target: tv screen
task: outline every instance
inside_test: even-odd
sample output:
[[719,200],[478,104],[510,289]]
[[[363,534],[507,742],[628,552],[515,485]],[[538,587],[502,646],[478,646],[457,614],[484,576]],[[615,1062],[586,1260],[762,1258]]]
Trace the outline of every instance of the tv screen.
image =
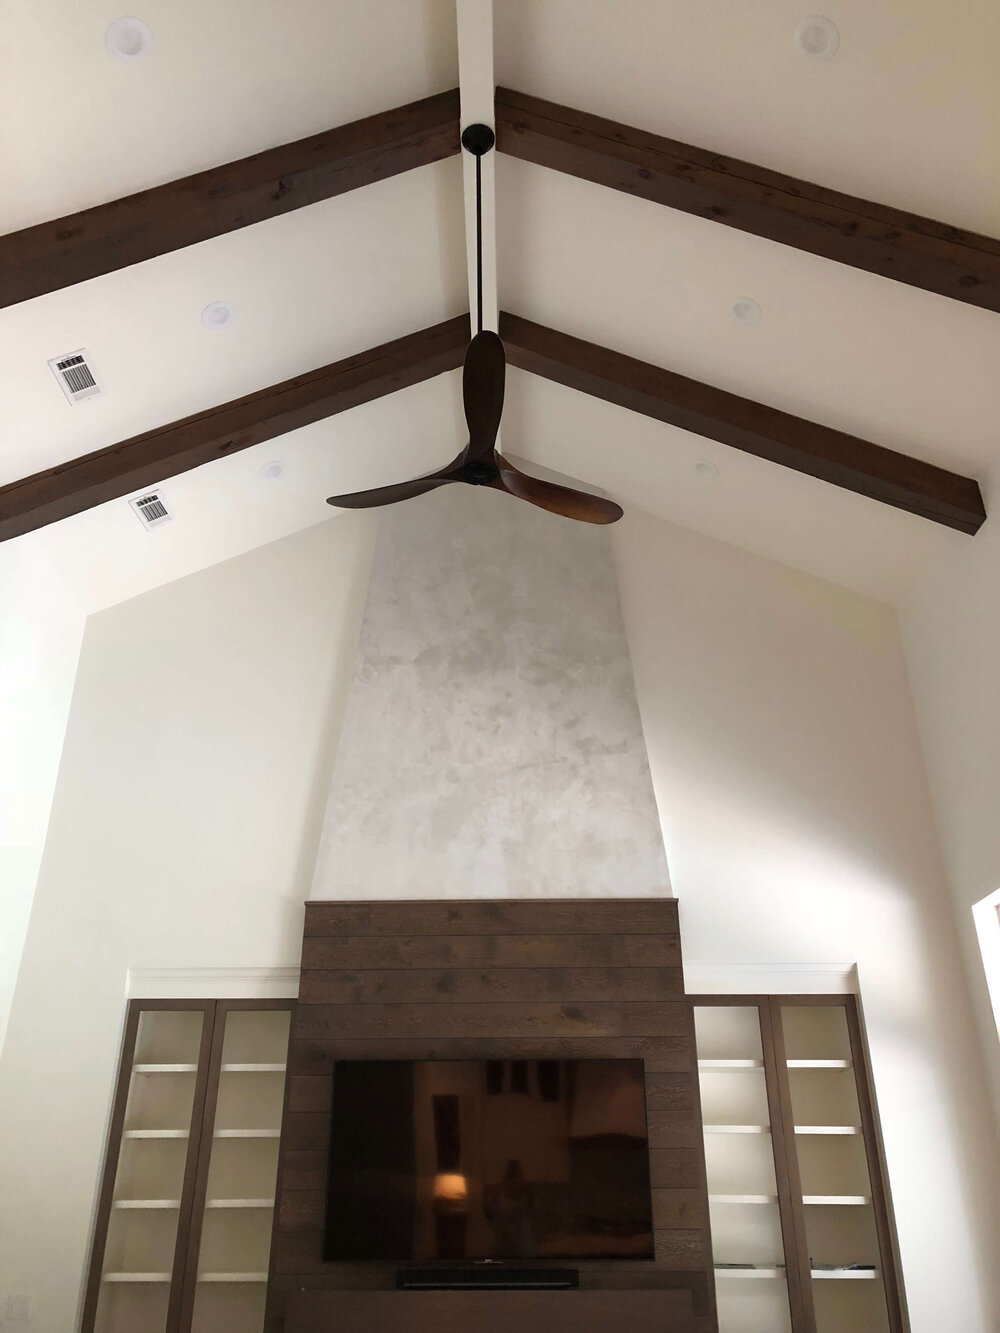
[[476,1061],[338,1061],[334,1073],[325,1256],[330,1261],[593,1259],[638,1260],[654,1258],[643,1061],[634,1059],[516,1060]]

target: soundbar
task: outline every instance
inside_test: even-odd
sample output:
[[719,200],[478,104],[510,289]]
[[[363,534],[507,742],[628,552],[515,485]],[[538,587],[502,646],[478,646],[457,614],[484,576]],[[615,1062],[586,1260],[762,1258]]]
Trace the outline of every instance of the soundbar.
[[396,1271],[396,1285],[398,1289],[412,1291],[529,1289],[534,1290],[565,1290],[579,1288],[579,1275],[576,1269],[519,1269],[485,1265],[471,1269],[408,1269]]

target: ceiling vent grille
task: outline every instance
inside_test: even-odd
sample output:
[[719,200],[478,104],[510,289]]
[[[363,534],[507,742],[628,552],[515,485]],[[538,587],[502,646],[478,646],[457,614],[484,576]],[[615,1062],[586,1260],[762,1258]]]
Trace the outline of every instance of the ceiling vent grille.
[[69,403],[75,403],[100,394],[100,388],[87,358],[86,349],[80,349],[74,352],[52,359],[48,363]]
[[128,502],[139,518],[144,528],[153,528],[171,520],[173,516],[167,508],[159,492],[149,492]]

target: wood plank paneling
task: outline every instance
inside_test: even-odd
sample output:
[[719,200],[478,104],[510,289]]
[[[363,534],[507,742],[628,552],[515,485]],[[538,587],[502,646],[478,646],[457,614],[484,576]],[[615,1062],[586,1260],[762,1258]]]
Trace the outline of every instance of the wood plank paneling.
[[687,1026],[686,1004],[681,1000],[661,1003],[576,1003],[534,1002],[427,1004],[394,1004],[338,1005],[308,1004],[300,1007],[297,1028],[300,1038],[326,1040],[341,1037],[530,1037],[544,1034],[549,1040],[578,1036],[634,1036],[681,1035]]
[[675,900],[561,900],[489,902],[307,903],[300,994],[290,1046],[268,1302],[268,1333],[279,1333],[288,1292],[304,1287],[386,1290],[393,1285],[395,1266],[324,1264],[323,1253],[333,1065],[337,1059],[532,1059],[641,1058],[645,1064],[656,1259],[637,1263],[595,1260],[575,1262],[586,1290],[688,1292],[693,1304],[696,1333],[714,1333],[714,1291],[692,1013],[683,997],[677,906]]
[[289,1069],[292,1074],[330,1074],[336,1059],[535,1059],[640,1058],[645,1060],[647,1072],[683,1071],[690,1068],[690,1042],[686,1032],[671,1036],[641,1037],[563,1037],[558,1039],[491,1036],[480,1038],[339,1038],[332,1040],[293,1039],[289,1052]]
[[301,975],[299,1001],[315,1005],[336,1004],[392,1003],[420,1004],[501,1001],[571,1000],[606,1001],[650,1001],[683,997],[683,974],[681,968],[608,968],[429,969],[421,970],[307,971]]
[[681,966],[680,939],[676,931],[659,934],[622,935],[602,934],[558,934],[371,936],[305,936],[301,964],[303,971],[344,969],[475,968],[677,967]]
[[459,1333],[541,1333],[572,1329],[576,1333],[606,1333],[609,1328],[622,1325],[637,1333],[695,1333],[690,1293],[681,1291],[655,1293],[638,1291],[609,1293],[601,1291],[536,1292],[522,1291],[480,1292],[384,1292],[367,1295],[356,1291],[315,1291],[291,1292],[289,1303],[289,1333],[327,1333],[330,1329],[357,1330],[364,1333],[437,1333],[444,1328]]
[[492,935],[555,933],[559,934],[676,933],[678,926],[677,902],[672,899],[620,899],[549,900],[533,899],[486,902],[435,901],[350,903],[311,902],[306,904],[305,936],[336,935],[418,935],[469,934]]

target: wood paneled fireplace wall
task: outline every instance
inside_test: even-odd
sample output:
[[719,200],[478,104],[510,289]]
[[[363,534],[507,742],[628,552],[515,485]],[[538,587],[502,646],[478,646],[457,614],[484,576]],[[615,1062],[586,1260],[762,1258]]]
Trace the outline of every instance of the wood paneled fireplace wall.
[[267,1315],[267,1333],[282,1331],[289,1292],[304,1289],[392,1290],[397,1266],[324,1263],[323,1242],[333,1063],[338,1059],[565,1059],[595,1057],[639,1057],[645,1061],[656,1256],[652,1262],[613,1263],[598,1261],[576,1263],[582,1288],[664,1291],[664,1314],[681,1292],[689,1293],[698,1333],[715,1330],[714,1288],[693,1019],[684,995],[676,900],[591,900],[366,902],[306,904],[299,1003],[293,1019],[278,1179]]

